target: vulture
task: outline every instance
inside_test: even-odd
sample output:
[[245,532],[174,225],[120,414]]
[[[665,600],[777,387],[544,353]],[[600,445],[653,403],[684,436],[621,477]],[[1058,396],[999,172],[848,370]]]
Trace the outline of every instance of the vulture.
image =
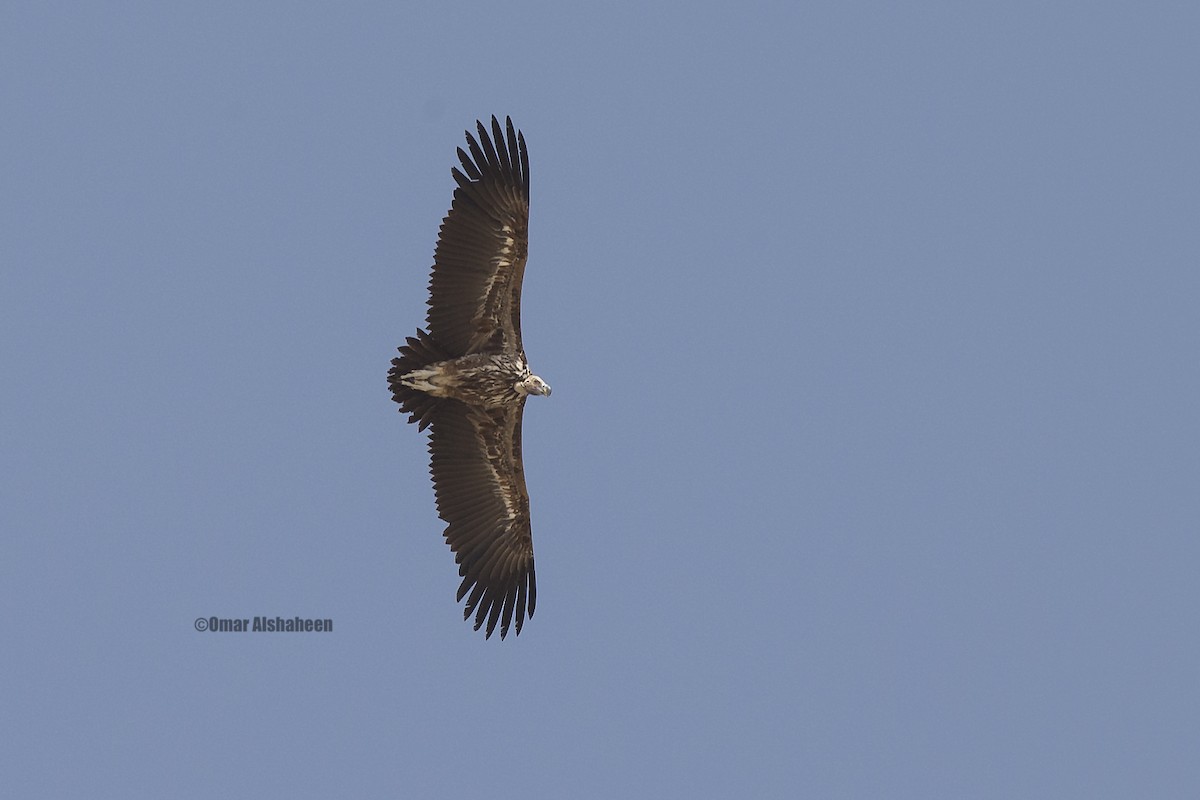
[[401,413],[422,430],[429,428],[430,468],[439,516],[446,524],[444,536],[455,556],[461,580],[455,601],[465,600],[464,619],[474,618],[475,631],[486,623],[485,638],[490,638],[499,621],[501,640],[507,635],[514,618],[516,635],[536,608],[536,586],[528,496],[522,461],[522,415],[528,395],[551,395],[551,387],[530,371],[521,340],[520,313],[522,280],[526,264],[530,175],[525,139],[508,117],[504,131],[493,115],[490,133],[482,122],[477,122],[478,138],[466,131],[467,151],[456,149],[461,168],[451,168],[456,185],[450,210],[441,225],[430,279],[426,330],[420,329],[401,346],[388,374],[389,387]]

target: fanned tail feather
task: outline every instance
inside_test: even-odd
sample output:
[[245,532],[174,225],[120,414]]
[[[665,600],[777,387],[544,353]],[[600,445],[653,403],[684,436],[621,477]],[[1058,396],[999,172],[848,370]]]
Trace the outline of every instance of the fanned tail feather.
[[392,360],[392,366],[388,374],[388,382],[395,402],[399,404],[399,412],[410,414],[408,422],[418,424],[419,430],[424,430],[430,423],[441,399],[402,384],[401,377],[413,371],[450,358],[425,330],[418,329],[415,337],[407,337],[406,344],[399,348],[400,356]]

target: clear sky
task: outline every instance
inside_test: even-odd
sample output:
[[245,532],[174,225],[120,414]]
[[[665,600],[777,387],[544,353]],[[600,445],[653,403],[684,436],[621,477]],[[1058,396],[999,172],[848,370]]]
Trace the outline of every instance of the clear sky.
[[[460,3],[382,4],[5,4],[0,12],[0,701],[4,782],[13,797],[474,797],[1167,798],[1200,794],[1200,50],[1200,13],[1192,3]],[[423,321],[427,274],[463,130],[491,114],[511,115],[529,141],[533,202],[523,316],[526,351],[555,394],[528,403],[524,444],[539,580],[538,612],[519,637],[486,641],[461,620],[455,567],[435,511],[423,437],[396,412],[385,383],[394,348]],[[332,633],[198,633],[196,618],[330,617]]]

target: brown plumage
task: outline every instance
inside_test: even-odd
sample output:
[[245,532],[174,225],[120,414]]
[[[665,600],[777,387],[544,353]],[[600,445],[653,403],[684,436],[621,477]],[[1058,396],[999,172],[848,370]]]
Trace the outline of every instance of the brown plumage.
[[506,119],[506,131],[493,116],[491,138],[482,122],[477,123],[478,139],[467,133],[468,152],[457,150],[462,169],[451,169],[457,183],[451,208],[441,227],[429,288],[427,328],[408,338],[389,372],[389,385],[401,411],[422,430],[430,427],[429,453],[439,516],[447,523],[444,535],[456,557],[462,579],[456,599],[466,598],[464,619],[475,615],[475,630],[485,625],[488,638],[499,621],[501,639],[507,635],[515,612],[515,632],[519,634],[526,617],[535,613],[536,587],[528,498],[521,456],[521,420],[528,394],[550,394],[550,387],[529,371],[520,333],[520,292],[526,260],[529,198],[529,166],[524,136]]

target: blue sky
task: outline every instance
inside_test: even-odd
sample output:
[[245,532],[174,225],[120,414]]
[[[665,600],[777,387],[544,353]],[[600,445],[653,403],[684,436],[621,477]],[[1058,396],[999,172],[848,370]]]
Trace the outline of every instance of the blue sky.
[[[1200,371],[1199,13],[1186,4],[547,4],[220,4],[7,4],[0,13],[0,492],[0,572],[5,784],[22,797],[890,797],[1193,797],[1200,788],[1200,580]],[[385,384],[394,348],[422,322],[428,270],[463,130],[491,114],[510,114],[528,139],[534,196],[523,317],[526,352],[555,395],[529,402],[524,445],[539,573],[539,609],[520,637],[487,641],[464,623],[427,473],[424,437],[397,414]],[[192,621],[208,616],[333,618],[331,634],[197,633]]]

